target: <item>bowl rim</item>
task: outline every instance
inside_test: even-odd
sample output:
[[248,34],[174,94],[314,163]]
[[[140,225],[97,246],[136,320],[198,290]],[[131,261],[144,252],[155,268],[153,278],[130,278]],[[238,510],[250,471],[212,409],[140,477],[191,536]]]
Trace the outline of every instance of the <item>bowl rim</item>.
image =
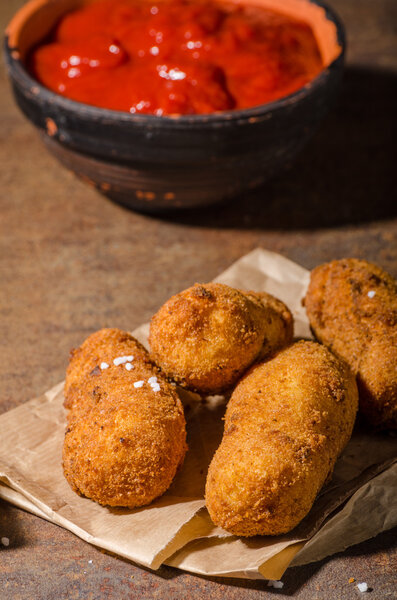
[[158,115],[142,113],[132,113],[99,107],[70,99],[54,92],[43,85],[30,74],[20,58],[18,48],[9,46],[9,37],[6,30],[4,41],[4,47],[6,62],[10,75],[16,74],[19,83],[37,98],[52,105],[56,105],[64,111],[71,113],[84,112],[84,120],[91,120],[96,122],[100,119],[110,124],[135,124],[139,126],[165,126],[170,128],[192,126],[192,127],[213,124],[221,127],[235,121],[246,122],[255,122],[268,119],[274,111],[281,110],[297,103],[323,85],[332,71],[336,69],[344,59],[346,48],[346,37],[344,25],[335,9],[322,0],[306,0],[324,9],[326,18],[335,24],[337,37],[341,50],[337,57],[313,79],[293,93],[276,100],[244,109],[238,109],[201,114],[179,115]]

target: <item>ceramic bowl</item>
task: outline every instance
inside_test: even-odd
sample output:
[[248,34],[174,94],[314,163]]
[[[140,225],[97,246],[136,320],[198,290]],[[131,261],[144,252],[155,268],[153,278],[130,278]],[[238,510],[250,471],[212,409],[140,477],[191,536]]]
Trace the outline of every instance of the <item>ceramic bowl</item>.
[[[260,185],[289,163],[308,140],[331,105],[341,78],[345,45],[344,29],[337,15],[323,3],[310,0],[283,0],[300,10],[304,6],[314,30],[327,66],[315,79],[288,97],[249,109],[200,115],[169,117],[127,113],[99,108],[70,100],[45,88],[30,75],[24,63],[28,50],[46,36],[62,14],[81,4],[81,0],[31,0],[15,15],[6,31],[5,44],[5,57],[16,101],[23,113],[38,129],[47,147],[67,168],[111,198],[134,209],[151,212],[203,206],[234,196]],[[255,0],[266,5],[276,0]],[[277,0],[276,5],[281,6],[282,0]]]

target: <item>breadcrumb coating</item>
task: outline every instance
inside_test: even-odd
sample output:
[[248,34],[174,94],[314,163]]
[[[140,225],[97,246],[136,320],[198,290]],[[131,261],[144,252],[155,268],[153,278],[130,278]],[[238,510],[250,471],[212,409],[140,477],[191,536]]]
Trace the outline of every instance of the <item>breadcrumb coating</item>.
[[318,339],[349,364],[356,376],[359,390],[359,409],[370,424],[377,428],[397,428],[397,283],[393,277],[376,265],[366,261],[351,258],[333,261],[315,268],[311,274],[311,279],[305,300],[305,306],[313,332]]
[[[182,405],[176,392],[150,360],[147,352],[130,334],[116,329],[103,329],[93,334],[72,354],[65,385],[65,405],[69,411],[63,451],[63,467],[65,476],[73,490],[103,505],[130,507],[131,508],[148,504],[167,490],[183,460],[187,448],[185,422]],[[136,381],[143,382],[139,387],[133,385]],[[131,369],[126,368],[127,364],[134,365]]]
[[279,352],[274,358],[251,368],[236,387],[227,406],[223,439],[210,464],[206,485],[206,505],[213,522],[233,534],[243,536],[266,535],[279,535],[290,531],[306,516],[323,484],[332,473],[337,458],[350,438],[354,424],[358,401],[357,388],[354,377],[347,365],[329,352],[325,347],[313,342],[300,341]]
[[154,316],[151,321],[149,341],[152,357],[166,375],[184,387],[201,393],[214,394],[221,393],[233,386],[252,363],[262,357],[273,353],[279,348],[291,342],[293,334],[293,321],[290,311],[282,302],[265,293],[244,292],[219,283],[197,284],[171,297]]

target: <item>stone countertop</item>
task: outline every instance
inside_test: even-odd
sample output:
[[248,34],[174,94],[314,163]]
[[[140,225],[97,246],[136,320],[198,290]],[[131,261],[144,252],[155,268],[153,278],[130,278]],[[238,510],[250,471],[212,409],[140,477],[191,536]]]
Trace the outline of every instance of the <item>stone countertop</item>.
[[[348,42],[347,63],[343,87],[337,104],[291,169],[262,188],[219,207],[160,218],[137,214],[111,202],[64,170],[45,150],[36,132],[15,107],[3,65],[0,74],[0,337],[0,413],[44,392],[63,378],[70,348],[79,344],[89,333],[106,325],[131,330],[148,319],[170,295],[198,281],[209,281],[243,254],[258,246],[284,254],[309,269],[329,259],[353,256],[370,259],[397,276],[397,173],[395,158],[397,87],[396,35],[392,28],[397,18],[396,0],[329,0],[346,24]],[[154,573],[92,547],[67,531],[0,501],[0,537],[9,537],[9,547],[0,547],[0,587],[3,599],[75,599],[164,598],[236,598],[291,597],[308,600],[357,598],[360,594],[348,578],[369,583],[372,600],[394,598],[396,563],[395,532],[388,532],[319,563],[286,571],[283,590],[272,590],[262,582],[201,578],[164,566]],[[23,0],[0,2],[0,20],[4,27]]]

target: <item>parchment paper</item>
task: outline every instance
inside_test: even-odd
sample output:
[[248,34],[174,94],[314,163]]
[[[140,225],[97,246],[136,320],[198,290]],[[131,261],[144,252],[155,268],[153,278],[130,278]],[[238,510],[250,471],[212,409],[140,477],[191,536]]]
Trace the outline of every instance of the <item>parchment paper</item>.
[[[371,537],[397,524],[396,482],[397,478],[397,440],[386,433],[376,435],[358,428],[337,464],[332,480],[321,492],[309,514],[296,529],[289,534],[277,537],[238,538],[212,525],[204,505],[203,492],[208,465],[222,437],[223,415],[228,398],[215,396],[204,399],[179,389],[184,404],[187,421],[189,450],[184,465],[167,493],[149,506],[137,510],[114,509],[101,506],[72,492],[63,476],[61,464],[61,452],[64,434],[63,382],[41,396],[0,416],[0,497],[39,516],[64,527],[88,542],[153,569],[165,563],[194,573],[260,579],[279,579],[289,564],[298,565],[317,560]],[[301,300],[305,294],[309,278],[308,271],[280,256],[260,248],[243,257],[215,280],[240,288],[271,292],[287,303],[294,315],[296,336],[310,338],[311,334]],[[146,345],[148,324],[132,333]]]

